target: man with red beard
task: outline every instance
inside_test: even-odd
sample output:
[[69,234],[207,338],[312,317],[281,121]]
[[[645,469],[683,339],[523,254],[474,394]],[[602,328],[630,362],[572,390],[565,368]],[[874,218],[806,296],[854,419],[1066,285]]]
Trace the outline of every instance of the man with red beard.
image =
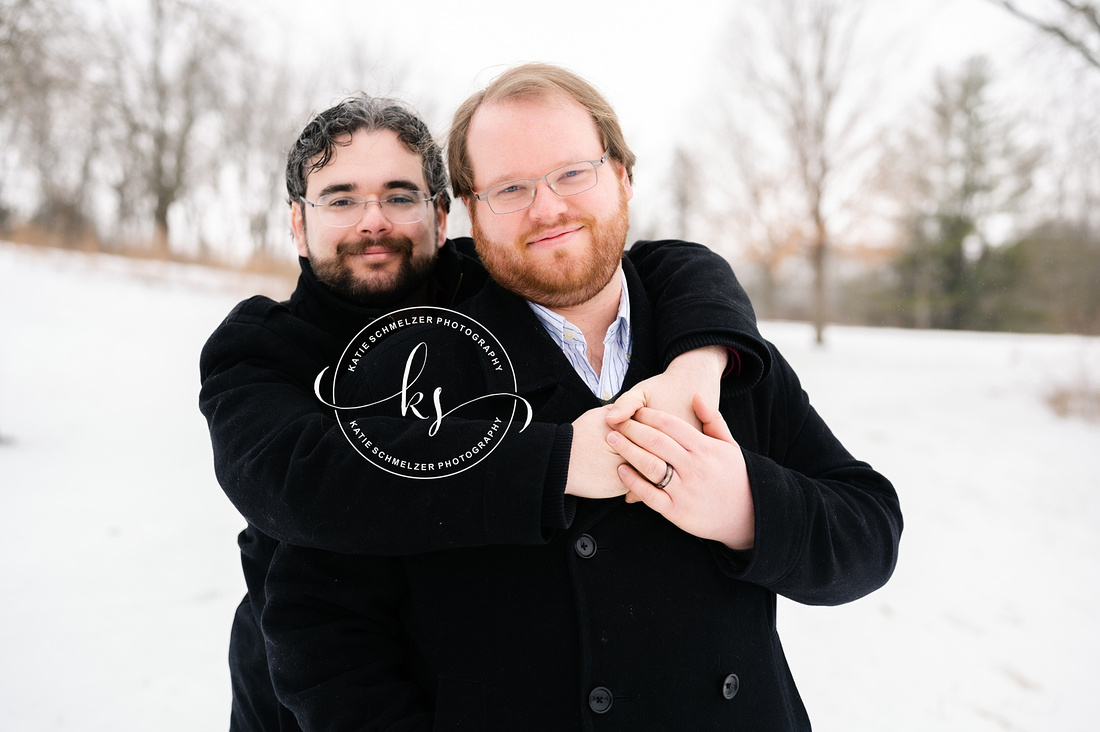
[[[240,303],[211,336],[202,352],[200,408],[208,420],[218,481],[248,523],[239,539],[248,592],[234,619],[230,648],[233,730],[292,730],[298,722],[275,700],[260,625],[268,566],[279,541],[346,554],[398,555],[473,546],[543,544],[547,533],[569,525],[572,495],[623,495],[626,491],[615,470],[621,459],[601,441],[606,429],[601,409],[559,420],[544,419],[502,443],[498,454],[509,457],[510,470],[502,473],[487,461],[446,480],[419,481],[396,477],[367,462],[350,446],[334,414],[315,394],[314,381],[320,371],[334,366],[354,336],[367,324],[396,309],[418,304],[452,308],[481,289],[487,279],[468,239],[449,240],[445,233],[450,202],[442,153],[423,121],[398,101],[357,96],[324,111],[310,121],[288,152],[286,178],[291,227],[302,270],[296,289],[285,303],[257,296]],[[688,409],[694,389],[717,388],[727,356],[712,352],[721,345],[736,349],[739,369],[723,380],[723,389],[750,388],[768,368],[748,301],[725,262],[698,245],[644,243],[631,253],[652,289],[654,305],[670,312],[659,358],[669,365],[668,372],[623,395],[629,412],[640,399]],[[717,301],[698,297],[700,280],[707,282]]]
[[[810,405],[792,369],[770,345],[771,370],[753,390],[722,394],[718,409],[699,396],[692,402],[703,432],[679,418],[647,407],[621,414],[598,408],[607,395],[657,374],[661,309],[646,296],[652,287],[623,254],[634,161],[613,110],[591,84],[558,67],[534,63],[507,71],[459,107],[449,137],[452,189],[469,207],[478,252],[494,280],[461,307],[495,334],[517,364],[517,392],[532,405],[536,420],[582,422],[594,412],[604,424],[600,445],[626,461],[618,469],[629,496],[567,490],[568,525],[549,529],[543,544],[472,546],[395,558],[355,557],[283,544],[272,558],[263,623],[277,692],[306,729],[647,730],[809,730],[810,724],[776,633],[776,594],[811,604],[838,604],[859,598],[886,583],[895,565],[902,523],[896,492],[888,480],[846,451]],[[497,461],[500,474],[523,468],[522,457]]]

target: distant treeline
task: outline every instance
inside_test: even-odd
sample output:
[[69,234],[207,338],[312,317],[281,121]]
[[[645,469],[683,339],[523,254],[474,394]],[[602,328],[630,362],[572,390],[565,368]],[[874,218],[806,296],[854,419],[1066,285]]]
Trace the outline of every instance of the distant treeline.
[[[763,317],[796,317],[814,321],[820,339],[827,321],[911,327],[1100,333],[1100,124],[1100,26],[1056,14],[1068,3],[1051,3],[1035,34],[1054,39],[1027,64],[1033,81],[1048,69],[1038,85],[1023,86],[1021,69],[999,68],[983,57],[938,72],[921,87],[901,92],[881,70],[902,65],[866,11],[891,12],[888,0],[746,0],[731,11],[730,38],[708,69],[683,69],[707,82],[696,125],[668,144],[676,152],[666,176],[648,169],[647,187],[664,190],[667,205],[632,210],[637,238],[676,237],[704,241],[732,261]],[[283,186],[285,149],[312,111],[349,91],[377,86],[385,65],[372,62],[368,33],[331,39],[310,69],[289,59],[264,57],[254,35],[269,12],[220,0],[147,0],[143,3],[69,0],[0,0],[0,238],[159,257],[293,264]],[[882,89],[913,96],[900,113],[887,111]],[[391,77],[382,93],[402,87]]]

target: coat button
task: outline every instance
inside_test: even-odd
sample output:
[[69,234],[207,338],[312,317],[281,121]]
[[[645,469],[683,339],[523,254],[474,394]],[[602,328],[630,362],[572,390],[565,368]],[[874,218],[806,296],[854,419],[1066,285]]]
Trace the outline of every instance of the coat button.
[[722,688],[722,692],[725,699],[733,699],[739,691],[739,677],[735,674],[730,674],[724,680]]
[[593,689],[589,695],[589,703],[590,707],[595,713],[600,714],[606,713],[611,707],[613,699],[610,690],[601,686]]
[[574,546],[576,552],[580,557],[585,559],[590,558],[596,553],[596,542],[591,536],[584,534],[575,539]]

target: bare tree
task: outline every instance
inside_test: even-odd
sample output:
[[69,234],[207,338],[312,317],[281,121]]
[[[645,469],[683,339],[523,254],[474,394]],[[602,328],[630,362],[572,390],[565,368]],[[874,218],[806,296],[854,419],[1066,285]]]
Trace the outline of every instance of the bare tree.
[[228,8],[185,0],[149,0],[150,15],[145,26],[120,23],[107,30],[111,59],[104,89],[117,122],[115,141],[119,163],[114,173],[121,222],[146,214],[151,216],[154,230],[154,251],[163,258],[169,255],[169,211],[201,178],[211,183],[216,175],[221,112],[226,100],[224,79],[243,49],[238,26]]
[[762,317],[778,317],[778,294],[786,266],[807,251],[803,201],[790,167],[773,165],[766,150],[758,146],[739,126],[736,117],[727,116],[722,125],[724,144],[722,148],[723,175],[715,182],[715,190],[723,190],[723,199],[716,204],[712,220],[719,229],[729,229],[731,225],[740,246],[740,255],[756,268],[759,278],[759,305],[757,309]]
[[[727,60],[741,94],[732,96],[736,105],[727,114],[722,136],[732,151],[740,201],[755,209],[741,219],[756,219],[755,257],[769,267],[786,258],[791,245],[804,245],[813,273],[811,309],[817,343],[823,342],[828,315],[827,290],[828,255],[832,245],[833,216],[844,207],[841,178],[852,175],[859,157],[853,134],[863,117],[852,54],[862,16],[862,3],[833,0],[778,0],[758,3],[761,20],[757,34],[739,26],[728,47],[741,50]],[[716,98],[730,98],[729,89],[715,91]]]
[[14,162],[37,184],[35,221],[43,229],[59,233],[67,245],[77,238],[94,233],[90,208],[94,185],[94,168],[100,152],[100,128],[87,122],[97,118],[98,96],[85,92],[91,77],[89,58],[95,55],[94,37],[89,38],[81,11],[65,0],[18,0],[6,3],[0,16],[0,57],[5,71],[0,82],[0,105],[3,130]]
[[240,65],[233,81],[230,100],[224,111],[226,164],[232,172],[233,191],[226,191],[227,199],[236,202],[236,215],[242,217],[247,225],[252,257],[258,260],[278,259],[292,251],[288,246],[284,252],[277,244],[286,244],[288,237],[279,238],[277,232],[289,232],[284,180],[287,150],[309,112],[309,94],[303,81],[295,77],[293,69],[286,65],[274,66],[257,56],[250,56]]
[[[33,127],[34,109],[43,93],[52,86],[53,80],[48,75],[52,67],[51,58],[50,29],[61,16],[60,8],[47,0],[0,0],[0,76],[0,132],[5,153],[0,170],[0,195],[5,194],[5,185],[9,171],[26,162],[26,142]],[[9,209],[0,198],[0,230],[8,228]]]
[[1100,7],[1097,3],[1078,0],[1044,0],[1040,2],[1022,3],[1017,0],[990,0],[1072,50],[1093,67],[1100,70]]
[[676,229],[686,240],[691,238],[688,233],[692,222],[697,215],[702,193],[702,176],[699,165],[694,155],[681,145],[677,145],[674,151],[671,172],[673,207],[676,217]]
[[0,0],[0,68],[4,69],[0,77],[0,111],[6,118],[15,110],[21,109],[34,87],[35,76],[48,56],[49,32],[52,24],[61,18],[61,8],[49,0]]
[[[23,106],[32,85],[25,72],[36,67],[34,63],[35,58],[41,56],[45,40],[45,24],[40,21],[43,3],[38,0],[0,0],[0,67],[3,71],[0,75],[0,150],[11,151],[20,149],[15,139],[23,125]],[[0,156],[0,232],[6,231],[10,225],[10,211],[4,199],[7,177],[15,162],[11,153]]]
[[1069,230],[1082,227],[1091,231],[1100,231],[1100,133],[1096,123],[1100,104],[1100,3],[1066,0],[989,0],[994,4],[1004,8],[1037,30],[1038,36],[1048,41],[1033,52],[1030,64],[1045,79],[1035,97],[1028,100],[1033,115],[1039,117],[1040,133],[1047,137],[1050,153],[1046,168],[1048,183],[1054,190],[1048,192],[1046,207],[1057,212],[1057,217],[1067,222]]

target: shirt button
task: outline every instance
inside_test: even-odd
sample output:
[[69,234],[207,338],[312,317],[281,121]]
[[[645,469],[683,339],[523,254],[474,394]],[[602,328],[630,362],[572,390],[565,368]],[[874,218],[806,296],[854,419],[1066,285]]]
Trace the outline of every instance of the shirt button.
[[722,688],[722,692],[725,699],[733,699],[739,691],[739,677],[735,674],[730,674],[724,680]]
[[594,539],[587,534],[583,534],[575,540],[574,547],[577,554],[582,558],[587,559],[592,557],[596,552],[597,547]]
[[589,703],[590,707],[595,713],[600,714],[606,713],[611,707],[613,699],[610,690],[605,687],[596,687],[589,693]]

